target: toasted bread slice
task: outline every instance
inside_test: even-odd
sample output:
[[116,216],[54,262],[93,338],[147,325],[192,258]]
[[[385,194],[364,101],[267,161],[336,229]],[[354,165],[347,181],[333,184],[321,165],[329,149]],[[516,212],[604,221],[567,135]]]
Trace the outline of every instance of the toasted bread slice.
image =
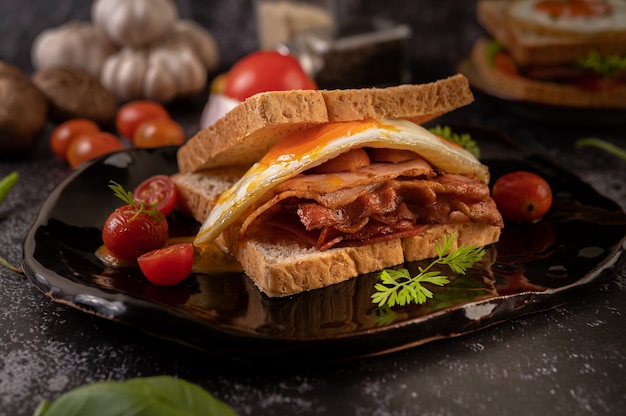
[[225,166],[249,166],[260,159],[279,139],[290,133],[316,124],[386,118],[411,120],[419,124],[472,102],[473,98],[467,79],[459,74],[432,83],[368,89],[279,91],[256,94],[240,104],[211,126],[199,132],[177,151],[179,172],[187,173]]
[[434,225],[428,227],[422,234],[408,238],[391,240],[363,246],[334,248],[324,251],[302,246],[288,239],[267,241],[258,240],[226,241],[228,234],[222,234],[220,243],[230,247],[246,273],[260,290],[270,297],[283,297],[306,291],[317,289],[341,282],[354,277],[411,261],[416,261],[436,257],[436,242],[441,243],[445,237],[456,234],[454,248],[470,245],[485,246],[498,241],[501,231],[500,227],[482,223],[468,222],[460,224]]

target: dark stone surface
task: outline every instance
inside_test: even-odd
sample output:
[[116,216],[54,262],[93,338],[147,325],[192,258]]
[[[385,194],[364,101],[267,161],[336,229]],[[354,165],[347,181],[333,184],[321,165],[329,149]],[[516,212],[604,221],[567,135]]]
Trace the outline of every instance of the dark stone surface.
[[[231,366],[221,360],[50,301],[19,274],[0,268],[0,415],[30,415],[42,399],[52,399],[77,386],[101,380],[119,380],[167,373],[200,384],[243,415],[324,414],[362,415],[543,414],[621,414],[626,406],[626,336],[623,330],[626,310],[626,263],[622,257],[605,283],[586,296],[547,312],[509,322],[466,336],[436,342],[389,355],[315,368],[269,372]],[[626,148],[623,126],[578,126],[573,119],[557,124],[522,118],[489,98],[478,95],[475,104],[446,116],[448,120],[472,123],[503,130],[520,143],[553,159],[626,209],[626,163],[597,149],[575,150],[574,139],[596,135]],[[448,0],[383,2],[350,0],[340,2],[340,18],[345,19],[361,14],[381,14],[414,26],[410,50],[414,81],[425,81],[447,75],[482,33],[474,18],[475,3]],[[56,184],[70,173],[70,169],[51,155],[44,138],[27,158],[0,161],[0,177],[16,169],[21,176],[17,187],[0,207],[0,254],[15,265],[21,261],[21,243],[43,201]],[[29,46],[39,30],[73,19],[88,19],[89,3],[84,1],[4,0],[0,2],[0,57],[30,72]],[[250,1],[179,1],[183,16],[195,18],[215,34],[221,47],[224,68],[256,47],[254,15]],[[172,105],[172,111],[190,134],[196,129],[203,100]]]

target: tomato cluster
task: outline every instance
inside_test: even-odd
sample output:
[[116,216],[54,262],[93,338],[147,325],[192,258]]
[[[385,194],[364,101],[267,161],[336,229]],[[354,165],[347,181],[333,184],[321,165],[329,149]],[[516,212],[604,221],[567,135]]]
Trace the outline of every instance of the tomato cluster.
[[128,193],[118,184],[112,183],[111,188],[126,204],[118,208],[109,215],[102,228],[102,237],[104,246],[112,256],[119,260],[121,264],[137,263],[147,279],[156,284],[164,286],[171,286],[184,280],[189,274],[192,268],[194,259],[194,249],[191,243],[181,243],[168,245],[169,227],[167,217],[174,209],[177,199],[176,187],[167,175],[157,175],[147,179],[135,188],[132,193]]
[[[119,135],[131,141],[132,146],[145,148],[182,144],[185,138],[183,130],[179,123],[173,120],[165,107],[159,103],[147,100],[137,100],[122,105],[116,115],[116,125]],[[101,130],[100,126],[88,119],[77,118],[69,120],[58,125],[53,131],[50,137],[50,147],[54,154],[61,159],[66,161],[73,168],[88,160],[117,150],[121,150],[124,146],[121,140],[114,134]]]

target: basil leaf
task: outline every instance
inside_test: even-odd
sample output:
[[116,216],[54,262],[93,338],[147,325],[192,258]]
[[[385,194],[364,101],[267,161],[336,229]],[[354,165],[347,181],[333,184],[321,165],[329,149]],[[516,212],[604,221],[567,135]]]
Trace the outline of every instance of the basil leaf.
[[149,416],[236,416],[234,410],[197,385],[171,376],[157,376],[144,378],[135,378],[120,382],[110,381],[105,381],[79,387],[63,395],[54,402],[43,401],[36,410],[34,416]]

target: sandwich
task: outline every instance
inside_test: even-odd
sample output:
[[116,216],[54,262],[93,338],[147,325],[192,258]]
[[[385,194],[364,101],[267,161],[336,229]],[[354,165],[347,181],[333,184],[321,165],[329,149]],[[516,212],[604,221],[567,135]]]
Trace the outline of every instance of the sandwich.
[[480,80],[486,89],[499,95],[527,102],[572,108],[626,109],[626,3],[622,0],[479,0],[477,7],[477,18],[489,36],[478,40],[472,49],[470,61]]
[[436,256],[436,244],[446,236],[456,235],[455,244],[485,246],[498,241],[503,222],[489,191],[489,169],[468,151],[435,135],[420,124],[474,101],[468,82],[462,74],[425,84],[342,90],[281,91],[261,93],[250,97],[213,124],[188,140],[177,152],[179,172],[172,177],[178,189],[181,210],[202,223],[193,242],[199,249],[215,244],[236,259],[260,291],[271,297],[282,297],[324,287],[389,267]]

